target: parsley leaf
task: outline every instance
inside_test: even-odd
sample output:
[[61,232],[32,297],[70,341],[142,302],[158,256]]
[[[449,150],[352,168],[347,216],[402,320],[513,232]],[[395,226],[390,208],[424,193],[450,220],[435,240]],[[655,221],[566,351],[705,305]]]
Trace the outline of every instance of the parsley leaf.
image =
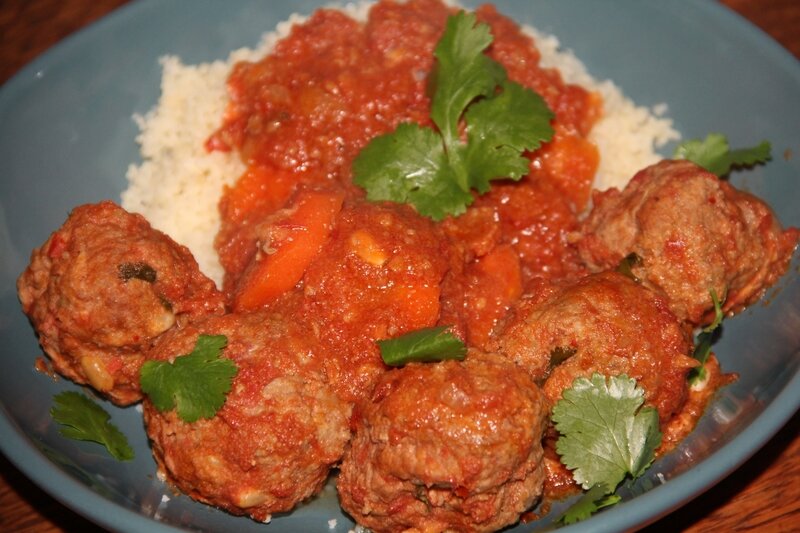
[[621,497],[613,493],[606,484],[601,483],[594,485],[586,492],[561,515],[557,520],[567,525],[569,525],[589,518],[592,514],[601,509],[615,504],[621,501]]
[[[413,124],[401,124],[394,132],[376,137],[359,153],[353,164],[353,181],[366,190],[368,199],[374,201],[386,200],[412,204],[421,214],[437,220],[463,213],[473,200],[472,191],[488,192],[490,180],[504,178],[519,179],[528,172],[529,163],[523,153],[537,148],[553,136],[550,120],[554,117],[542,98],[534,92],[508,80],[504,68],[483,53],[493,40],[487,24],[476,24],[476,15],[461,12],[448,18],[445,31],[434,51],[437,63],[430,77],[432,89],[431,117],[437,130]],[[462,117],[466,126],[466,143],[461,139],[460,126]]]
[[555,447],[564,465],[573,471],[573,477],[586,490],[597,484],[604,484],[613,490],[628,475],[634,478],[638,477],[647,469],[654,459],[654,453],[661,440],[657,410],[651,407],[641,407],[644,401],[644,391],[636,385],[635,380],[623,375],[609,378],[596,373],[589,379],[581,377],[575,380],[571,388],[563,391],[562,398],[553,409],[553,420],[560,436]]
[[52,417],[55,421],[64,426],[59,431],[62,436],[73,439],[98,443],[104,446],[113,457],[121,461],[128,461],[134,459],[134,451],[130,446],[126,437],[115,425],[110,422],[110,415],[100,406],[84,395],[73,391],[66,391],[54,396],[54,404],[50,411]]
[[377,341],[383,361],[390,366],[400,366],[412,362],[430,362],[451,359],[463,360],[467,353],[467,349],[464,343],[449,331],[447,326],[435,327],[420,329],[395,338]]
[[727,139],[724,135],[717,133],[711,133],[704,140],[698,139],[687,140],[678,146],[674,155],[676,159],[685,159],[691,161],[720,177],[728,175],[733,167],[745,167],[763,163],[771,159],[771,144],[767,141],[763,141],[754,147],[731,150]]
[[713,288],[709,290],[713,302],[715,314],[714,320],[699,333],[696,340],[696,345],[692,356],[699,361],[700,365],[694,368],[689,372],[688,379],[690,386],[695,387],[699,387],[704,383],[707,378],[707,373],[705,369],[705,364],[711,351],[711,347],[717,339],[721,331],[721,324],[724,317],[721,306],[721,302]]
[[191,423],[201,418],[212,418],[224,403],[238,369],[232,360],[220,358],[221,351],[227,345],[227,338],[223,335],[200,335],[191,354],[176,357],[173,363],[162,361],[148,361],[142,366],[140,374],[140,386],[160,412],[167,411],[177,407],[177,414],[184,422]]

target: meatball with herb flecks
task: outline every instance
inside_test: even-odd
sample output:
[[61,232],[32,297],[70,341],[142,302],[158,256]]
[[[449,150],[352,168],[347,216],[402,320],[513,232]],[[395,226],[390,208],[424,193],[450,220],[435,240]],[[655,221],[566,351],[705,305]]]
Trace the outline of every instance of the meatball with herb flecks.
[[117,404],[126,405],[140,400],[139,369],[153,340],[175,325],[200,316],[224,312],[223,299],[212,281],[202,274],[189,251],[149,225],[142,216],[129,213],[110,201],[76,207],[61,228],[52,234],[44,244],[33,252],[30,265],[19,278],[17,285],[22,306],[37,331],[41,345],[51,360],[56,371],[78,383],[88,384]]

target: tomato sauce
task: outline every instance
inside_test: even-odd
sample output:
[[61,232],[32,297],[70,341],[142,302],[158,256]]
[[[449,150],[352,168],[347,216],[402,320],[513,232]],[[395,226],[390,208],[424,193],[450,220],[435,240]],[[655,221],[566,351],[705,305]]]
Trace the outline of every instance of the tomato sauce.
[[[290,217],[297,189],[334,188],[343,191],[346,206],[362,201],[364,192],[352,184],[351,164],[361,149],[375,136],[393,131],[403,121],[431,127],[428,77],[434,65],[434,49],[452,9],[437,0],[414,0],[402,3],[387,1],[376,3],[363,23],[335,10],[319,9],[305,23],[297,25],[262,61],[237,63],[228,80],[230,99],[223,124],[206,142],[210,150],[236,150],[249,168],[237,183],[224,191],[220,206],[223,224],[215,242],[226,274],[225,290],[231,303],[260,301],[240,293],[243,286],[258,286],[246,280],[252,271],[274,271],[269,262],[281,263],[282,258],[265,255],[276,221]],[[432,320],[410,320],[417,328],[432,323],[450,324],[470,345],[483,346],[513,303],[524,293],[526,285],[537,278],[571,278],[584,273],[569,239],[588,200],[599,157],[587,136],[603,111],[600,97],[578,86],[565,83],[557,70],[540,67],[540,55],[531,38],[490,5],[476,10],[477,19],[488,24],[494,39],[486,53],[504,66],[510,79],[538,92],[555,113],[553,140],[529,155],[531,172],[519,182],[497,181],[491,192],[477,198],[465,215],[436,224],[447,242],[449,268],[435,292],[423,287],[409,288],[397,298],[441,298],[434,311],[419,312],[436,317]],[[287,265],[297,273],[300,279],[307,266]],[[375,238],[373,229],[365,228],[364,242]],[[316,231],[301,224],[300,232]],[[270,286],[262,294],[277,294]],[[396,290],[385,289],[387,299]],[[267,260],[256,268],[252,262]],[[362,303],[348,303],[349,309]]]
[[209,139],[208,146],[213,149],[238,149],[245,163],[265,165],[296,173],[298,181],[350,180],[349,165],[360,150],[376,135],[389,132],[402,122],[429,123],[429,100],[426,94],[427,75],[433,64],[432,50],[442,31],[449,11],[440,3],[427,1],[404,4],[379,4],[365,26],[336,10],[317,10],[305,24],[296,25],[289,36],[277,44],[273,52],[257,63],[238,63],[227,82],[231,101],[223,126]]

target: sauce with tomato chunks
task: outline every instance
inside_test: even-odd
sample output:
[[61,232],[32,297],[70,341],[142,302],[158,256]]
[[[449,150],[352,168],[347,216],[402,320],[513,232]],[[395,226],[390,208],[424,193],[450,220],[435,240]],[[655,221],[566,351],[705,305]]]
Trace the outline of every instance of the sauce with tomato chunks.
[[[518,181],[498,180],[487,194],[477,195],[465,214],[434,223],[406,205],[366,202],[364,191],[352,183],[352,162],[369,141],[408,121],[433,128],[429,86],[436,45],[453,10],[438,0],[414,0],[406,2],[378,2],[362,24],[335,10],[319,10],[276,45],[272,53],[258,62],[237,63],[228,80],[230,100],[223,124],[206,142],[209,150],[237,151],[248,168],[234,186],[226,188],[219,204],[222,223],[215,243],[225,274],[223,290],[233,311],[274,308],[310,326],[325,347],[320,362],[337,396],[358,406],[387,369],[375,341],[436,325],[446,325],[470,346],[485,349],[509,312],[531,285],[546,280],[573,280],[588,274],[569,238],[579,228],[578,216],[587,205],[600,154],[587,137],[602,112],[602,98],[578,86],[566,84],[557,71],[539,66],[539,53],[530,37],[490,5],[476,10],[477,20],[490,25],[493,41],[486,53],[505,68],[510,79],[539,93],[554,113],[552,140],[529,154],[529,174]],[[558,495],[560,470],[550,468],[549,494]]]
[[[225,189],[220,205],[222,224],[215,243],[225,272],[224,290],[236,309],[265,305],[292,286],[287,275],[272,288],[254,273],[290,269],[299,283],[314,251],[299,263],[268,246],[281,210],[297,210],[296,189],[338,188],[348,204],[363,197],[363,191],[352,184],[351,162],[373,137],[393,131],[400,123],[412,122],[431,127],[428,82],[434,63],[433,50],[453,9],[436,0],[418,0],[403,3],[381,2],[374,6],[363,24],[338,11],[322,9],[300,24],[262,61],[237,63],[228,80],[230,100],[223,124],[206,142],[210,150],[236,150],[249,168],[234,186]],[[538,277],[570,277],[582,271],[576,254],[567,239],[577,226],[577,215],[586,205],[600,156],[586,137],[603,110],[600,97],[578,86],[566,84],[556,70],[539,67],[539,51],[517,25],[487,5],[476,10],[478,20],[490,25],[494,41],[486,52],[506,68],[509,78],[538,92],[555,113],[553,141],[529,156],[531,173],[520,182],[497,185],[491,193],[478,198],[466,215],[439,223],[457,259],[443,283],[442,321],[449,320],[466,339],[481,346],[529,280]],[[301,233],[321,233],[299,222]],[[270,268],[270,262],[284,265]]]
[[[564,82],[557,71],[539,66],[540,55],[529,36],[490,6],[459,14],[439,0],[380,0],[360,22],[337,10],[321,9],[291,31],[264,60],[236,65],[229,78],[230,100],[222,125],[207,140],[207,149],[235,152],[247,169],[219,198],[221,225],[214,241],[224,273],[222,290],[203,274],[189,251],[136,215],[108,202],[78,207],[33,257],[17,283],[21,302],[57,372],[123,405],[144,400],[145,426],[161,475],[193,499],[260,521],[290,511],[320,491],[332,468],[339,468],[337,487],[341,508],[360,524],[381,531],[499,530],[526,517],[535,504],[579,490],[577,483],[609,492],[674,446],[693,429],[715,390],[735,378],[723,375],[709,345],[723,315],[755,301],[787,268],[800,234],[794,227],[784,231],[767,205],[689,161],[663,161],[639,171],[624,190],[590,191],[600,154],[588,137],[603,108],[600,96]],[[622,471],[587,480],[581,461],[619,465]],[[159,405],[158,396],[185,400],[197,416]],[[620,444],[622,426],[635,427],[637,442]],[[691,333],[709,322],[713,319],[697,349]],[[152,370],[184,366],[190,373],[160,374]],[[392,170],[373,180],[366,167]]]

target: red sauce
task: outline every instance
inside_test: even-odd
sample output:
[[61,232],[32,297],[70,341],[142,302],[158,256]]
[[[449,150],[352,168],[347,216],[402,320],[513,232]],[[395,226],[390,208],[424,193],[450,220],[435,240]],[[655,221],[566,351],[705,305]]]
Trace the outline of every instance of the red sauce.
[[[405,3],[379,2],[362,25],[336,10],[319,10],[276,45],[273,52],[260,61],[237,63],[227,83],[231,99],[222,126],[207,142],[209,150],[237,150],[249,168],[236,185],[226,190],[220,204],[222,227],[216,242],[226,274],[225,286],[231,300],[240,276],[248,269],[264,240],[263,227],[299,186],[335,185],[346,192],[346,204],[362,197],[364,192],[351,184],[351,163],[360,150],[376,135],[392,131],[398,124],[409,121],[429,126],[430,101],[425,86],[434,63],[433,50],[451,10],[438,0],[413,0]],[[510,78],[540,93],[555,113],[555,139],[531,155],[531,174],[520,182],[496,185],[491,193],[479,198],[468,214],[443,224],[451,245],[451,272],[443,283],[441,319],[452,323],[473,344],[482,345],[530,280],[538,277],[561,278],[583,273],[568,237],[577,225],[577,216],[587,202],[598,160],[597,149],[585,138],[602,111],[600,97],[577,86],[566,84],[556,70],[539,67],[539,50],[517,25],[488,5],[477,9],[478,19],[490,25],[494,40],[487,52],[505,67]]]
[[433,63],[432,49],[442,32],[449,11],[438,2],[424,1],[405,4],[380,4],[373,10],[367,25],[362,25],[338,11],[322,9],[314,13],[305,24],[295,26],[289,36],[278,44],[272,53],[257,63],[238,63],[227,81],[231,100],[223,127],[209,139],[209,147],[216,149],[238,149],[247,164],[263,164],[296,173],[299,181],[334,179],[345,182],[349,179],[349,165],[360,150],[373,136],[391,131],[401,122],[429,123],[429,100],[425,92],[426,79]]

